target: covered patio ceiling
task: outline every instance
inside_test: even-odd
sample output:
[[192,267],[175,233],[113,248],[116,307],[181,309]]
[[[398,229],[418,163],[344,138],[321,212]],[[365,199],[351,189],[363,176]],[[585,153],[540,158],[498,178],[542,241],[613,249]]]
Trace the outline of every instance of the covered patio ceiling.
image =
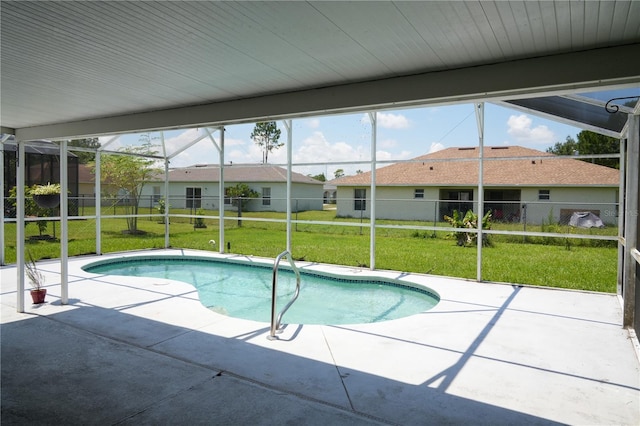
[[[1,132],[14,134],[18,140],[51,139],[246,122],[342,112],[478,101],[503,102],[613,136],[622,135],[626,119],[613,120],[602,106],[613,97],[640,95],[640,1],[555,2],[177,2],[35,2],[3,1],[1,11]],[[631,107],[625,112],[638,111],[638,98],[618,101]],[[610,94],[584,97],[585,93],[615,90]]]

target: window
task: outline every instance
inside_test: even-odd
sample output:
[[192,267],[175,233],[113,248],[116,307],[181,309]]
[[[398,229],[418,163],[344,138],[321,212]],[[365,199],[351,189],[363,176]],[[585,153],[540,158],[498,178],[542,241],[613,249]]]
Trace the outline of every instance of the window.
[[201,192],[201,188],[187,187],[186,190],[186,208],[193,209],[197,209],[201,208],[201,200],[202,196]]
[[424,189],[415,189],[414,192],[414,198],[419,199],[423,199],[424,197]]
[[354,192],[354,210],[358,211],[362,211],[366,210],[366,189],[355,189]]
[[161,198],[161,190],[160,186],[153,186],[153,202],[154,202],[158,203]]
[[550,190],[539,190],[538,197],[539,200],[550,200]]
[[271,204],[271,188],[269,187],[263,187],[262,190],[262,205],[265,206],[270,206]]

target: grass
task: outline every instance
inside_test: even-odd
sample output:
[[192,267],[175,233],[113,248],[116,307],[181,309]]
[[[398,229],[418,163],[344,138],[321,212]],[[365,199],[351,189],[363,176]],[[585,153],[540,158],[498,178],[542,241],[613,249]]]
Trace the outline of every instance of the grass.
[[[574,239],[568,246],[565,238],[539,237],[525,237],[509,235],[491,235],[493,246],[483,249],[483,280],[547,286],[612,293],[616,291],[617,247],[616,242]],[[477,247],[458,247],[454,240],[446,238],[449,232],[392,227],[376,229],[376,268],[410,272],[426,273],[472,279],[476,278]],[[370,266],[370,243],[368,223],[357,218],[337,218],[332,210],[295,213],[293,219],[324,222],[323,224],[293,223],[292,228],[292,250],[294,259],[353,266]],[[275,258],[286,246],[286,223],[251,221],[252,218],[283,220],[285,216],[281,213],[243,213],[243,226],[239,227],[234,212],[228,212],[229,217],[225,222],[225,240],[231,247],[226,252]],[[102,218],[101,240],[103,253],[164,247],[164,226],[156,216],[138,219],[138,228],[145,233],[138,235],[125,234],[126,222],[121,218]],[[170,243],[171,247],[212,250],[209,240],[218,240],[218,219],[205,219],[207,228],[195,230],[189,218],[172,217],[170,225]],[[73,256],[95,253],[95,219],[69,221],[68,255]],[[59,258],[60,242],[31,239],[39,234],[36,224],[26,226],[27,247],[35,259]],[[5,255],[7,263],[15,263],[15,224],[5,224]],[[379,220],[378,225],[431,226],[433,223],[385,221]],[[521,230],[522,224],[496,224],[492,229]],[[603,235],[617,235],[615,227],[592,231]],[[541,232],[543,227],[528,225],[527,231]],[[50,221],[46,232],[53,235],[53,227]],[[56,223],[56,236],[59,237],[60,229]],[[94,212],[85,210],[84,214],[89,215]],[[172,213],[190,213],[172,210]],[[349,224],[357,226],[342,226],[338,224]],[[107,214],[115,213],[112,207]]]

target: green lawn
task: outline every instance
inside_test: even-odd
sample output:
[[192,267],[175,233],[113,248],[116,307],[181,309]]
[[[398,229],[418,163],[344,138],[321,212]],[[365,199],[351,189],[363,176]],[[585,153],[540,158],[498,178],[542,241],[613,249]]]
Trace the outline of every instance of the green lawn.
[[[617,250],[615,242],[572,239],[568,246],[565,239],[545,237],[527,237],[525,244],[522,236],[492,235],[493,246],[483,249],[483,279],[486,280],[608,292],[616,292]],[[476,247],[460,247],[442,231],[394,228],[378,228],[376,235],[376,268],[476,279]],[[304,223],[292,224],[292,251],[295,259],[353,266],[370,266],[370,241],[368,223],[356,218],[336,218],[333,211],[295,213],[293,219],[304,221],[324,221],[321,225]],[[225,240],[231,246],[227,252],[268,257],[275,257],[286,248],[286,224],[251,220],[253,218],[282,220],[286,216],[281,213],[244,213],[241,228],[234,212],[228,212],[225,222]],[[145,233],[138,235],[125,234],[126,222],[121,218],[103,218],[101,238],[103,253],[164,247],[164,226],[157,217],[139,218],[138,228]],[[212,250],[209,240],[218,240],[218,219],[205,219],[208,228],[195,229],[189,218],[171,217],[170,242],[171,247]],[[69,256],[95,253],[95,219],[69,221]],[[36,224],[26,226],[27,248],[36,259],[59,257],[60,249],[59,241],[33,239],[39,234]],[[5,228],[6,263],[15,263],[15,224],[7,224]],[[377,225],[429,226],[433,223],[377,221]],[[520,224],[494,224],[493,229],[522,230]],[[616,228],[593,231],[603,235],[616,235]],[[541,232],[544,228],[528,225],[527,231]],[[49,222],[46,234],[53,235],[53,224]],[[172,210],[176,215],[190,212]],[[56,224],[56,236],[59,237],[59,224]],[[84,214],[89,215],[93,213],[86,208]],[[347,223],[358,226],[338,226]],[[115,213],[112,208],[104,214]],[[568,232],[563,229],[552,232]]]

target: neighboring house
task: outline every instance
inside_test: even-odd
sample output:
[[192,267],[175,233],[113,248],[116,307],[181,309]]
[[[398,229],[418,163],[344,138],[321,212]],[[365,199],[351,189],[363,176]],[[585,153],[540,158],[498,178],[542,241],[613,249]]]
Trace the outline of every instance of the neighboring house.
[[[287,170],[281,167],[268,165],[234,165],[224,166],[224,187],[228,188],[240,183],[246,184],[260,195],[258,198],[250,200],[245,208],[246,211],[269,211],[286,212],[287,208],[286,200],[287,196]],[[219,208],[219,190],[220,170],[219,166],[206,164],[182,168],[177,168],[169,170],[169,203],[172,208],[187,209],[203,209],[210,210]],[[323,210],[323,183],[307,176],[292,172],[291,194],[292,204],[292,211]],[[158,181],[146,184],[143,190],[143,196],[152,196],[156,202],[164,196],[164,174],[158,177]],[[225,209],[236,210],[230,198],[224,198]]]
[[[78,183],[79,181],[77,202],[79,207],[92,207],[96,205],[95,194],[95,175],[93,166],[86,164],[79,164],[78,171]],[[111,206],[117,202],[120,206],[123,202],[122,200],[127,198],[124,190],[119,191],[114,188],[110,188],[108,183],[102,181],[101,185],[102,199],[102,207]],[[115,192],[120,193],[114,198],[110,198],[105,194]]]
[[[573,211],[590,211],[600,216],[605,223],[617,224],[618,194],[620,171],[615,169],[569,158],[561,158],[549,153],[517,146],[484,147],[483,179],[485,211],[491,209],[495,220],[541,223],[552,216],[554,221],[567,223]],[[411,162],[399,163],[376,169],[376,218],[383,219],[442,221],[444,215],[451,215],[454,210],[465,212],[469,209],[473,209],[478,199],[479,147],[451,148],[415,158]],[[337,186],[337,215],[345,217],[370,217],[370,191],[371,173],[367,172],[330,181]],[[518,159],[512,157],[530,157]]]
[[336,186],[330,183],[325,182],[323,186],[324,192],[323,199],[325,204],[335,204],[336,202],[337,190]]
[[91,207],[95,206],[95,175],[92,167],[86,164],[79,164],[78,169],[78,203],[80,206]]

